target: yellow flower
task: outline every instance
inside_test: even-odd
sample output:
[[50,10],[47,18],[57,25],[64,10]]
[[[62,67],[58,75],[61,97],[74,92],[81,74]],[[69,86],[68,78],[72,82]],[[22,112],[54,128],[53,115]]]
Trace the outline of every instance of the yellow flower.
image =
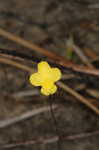
[[38,72],[31,75],[29,79],[30,83],[35,86],[41,86],[41,93],[44,95],[48,95],[53,94],[57,91],[57,87],[54,83],[60,79],[61,77],[61,71],[57,68],[51,68],[49,64],[45,61],[41,61],[38,65]]

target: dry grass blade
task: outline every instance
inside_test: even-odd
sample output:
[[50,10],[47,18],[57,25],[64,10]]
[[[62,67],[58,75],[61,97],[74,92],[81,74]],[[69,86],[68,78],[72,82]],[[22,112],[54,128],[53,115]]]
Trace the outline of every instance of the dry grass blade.
[[19,57],[15,57],[10,55],[4,54],[0,54],[0,57],[3,57],[9,59],[14,59],[16,61],[22,61],[25,60]]
[[66,44],[67,50],[71,50],[75,52],[80,59],[85,65],[89,67],[94,68],[94,67],[90,62],[88,57],[87,59],[87,57],[84,53],[81,48],[80,48],[76,45],[75,44],[72,34],[68,40],[67,40]]
[[[34,110],[29,111],[24,113],[19,116],[9,119],[3,120],[4,121],[0,120],[0,128],[3,128],[16,123],[21,121],[32,117],[41,113],[48,111],[50,111],[50,106],[44,106],[46,107],[42,107],[37,109],[37,108]],[[59,105],[53,105],[53,109],[56,109],[58,106]]]
[[91,96],[97,99],[99,99],[99,90],[91,89],[93,88],[89,88],[85,90],[87,91],[86,92]]
[[63,89],[70,94],[77,98],[77,100],[78,100],[84,104],[92,110],[97,114],[99,115],[99,109],[95,106],[89,101],[81,95],[69,87],[63,83],[62,82],[58,82],[57,85]]
[[94,50],[93,50],[89,48],[84,48],[84,50],[85,54],[93,60],[97,59],[97,55]]
[[73,48],[75,52],[76,52],[83,62],[85,64],[89,67],[94,69],[94,67],[90,62],[88,58],[87,58],[79,47],[75,45],[73,45]]
[[67,68],[71,69],[75,71],[84,73],[93,75],[98,76],[99,76],[99,70],[97,69],[95,69],[83,66],[78,65],[66,60],[65,58],[64,60],[64,57],[59,56],[56,54],[51,52],[39,47],[39,46],[36,45],[23,39],[8,32],[0,28],[0,35],[10,40],[20,44],[20,45],[24,45],[22,46],[29,48],[31,50],[39,52],[43,54],[43,55],[48,57],[52,59],[51,60],[58,64],[59,64]]
[[20,69],[27,72],[31,72],[32,74],[33,70],[33,69],[25,65],[19,63],[15,61],[7,59],[8,58],[0,58],[0,63],[11,65]]
[[8,39],[20,44],[20,45],[24,45],[23,46],[33,50],[36,51],[37,51],[45,55],[45,56],[49,56],[51,58],[55,59],[55,57],[58,61],[60,58],[60,56],[56,55],[58,54],[52,53],[51,52],[44,49],[30,42],[23,39],[8,32],[0,28],[0,35],[6,37]]
[[[0,146],[4,149],[15,148],[16,147],[25,146],[32,145],[40,143],[46,145],[46,144],[55,143],[59,140],[59,137],[58,136],[54,136],[52,137],[44,137],[46,138],[42,137],[39,137],[39,138],[35,140],[36,139],[32,140],[26,141],[21,142],[23,141],[19,142],[10,144],[7,144],[3,146]],[[95,131],[94,131],[83,133],[81,133],[73,135],[64,136],[62,139],[67,140],[75,140],[85,138],[96,135],[99,135],[99,130]]]
[[39,91],[37,89],[34,89],[30,90],[20,91],[13,94],[12,95],[15,99],[18,98],[27,97],[28,96],[39,95]]

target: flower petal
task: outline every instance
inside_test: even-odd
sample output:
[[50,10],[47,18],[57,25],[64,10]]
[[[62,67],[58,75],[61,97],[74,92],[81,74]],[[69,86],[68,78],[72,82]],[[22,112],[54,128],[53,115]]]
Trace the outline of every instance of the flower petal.
[[29,79],[30,83],[35,86],[40,86],[41,84],[41,78],[39,74],[40,73],[35,73],[31,75]]
[[54,94],[57,90],[57,86],[53,84],[53,85],[50,90],[50,94]]
[[53,84],[51,87],[47,88],[44,86],[41,88],[41,92],[42,94],[47,96],[53,94],[57,91],[57,89],[56,85]]
[[52,76],[53,74],[52,79],[54,82],[59,80],[60,79],[62,75],[61,72],[58,68],[54,68],[50,69],[52,70]]
[[38,72],[43,76],[47,75],[50,71],[51,70],[50,66],[47,62],[43,61],[39,63],[38,66]]

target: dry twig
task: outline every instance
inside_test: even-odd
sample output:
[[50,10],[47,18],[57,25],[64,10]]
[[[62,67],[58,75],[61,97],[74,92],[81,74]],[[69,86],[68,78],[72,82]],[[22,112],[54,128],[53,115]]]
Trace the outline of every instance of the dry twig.
[[32,74],[33,70],[33,69],[25,65],[19,63],[15,61],[5,58],[0,58],[0,63],[7,64],[18,68],[24,71],[31,72]]
[[0,35],[10,40],[20,44],[24,46],[25,47],[29,48],[31,50],[39,52],[45,56],[46,56],[56,63],[61,65],[65,67],[73,70],[79,72],[88,74],[92,75],[99,76],[99,70],[97,69],[90,68],[85,66],[82,66],[78,65],[66,60],[64,57],[60,56],[56,55],[58,54],[53,53],[50,51],[48,51],[34,44],[23,39],[8,32],[0,28]]
[[63,89],[70,94],[77,98],[77,100],[81,102],[91,109],[92,110],[97,114],[99,115],[99,109],[95,106],[92,104],[91,103],[90,101],[89,101],[81,95],[69,87],[63,83],[62,82],[58,82],[57,84],[59,87]]
[[[46,107],[42,107],[37,109],[37,108],[34,110],[29,111],[24,113],[19,116],[12,118],[4,120],[0,120],[0,128],[4,128],[10,125],[12,125],[19,122],[23,120],[25,120],[39,114],[47,111],[50,111],[50,106],[44,106]],[[52,106],[54,110],[55,109],[59,106],[57,105],[54,105]]]
[[[44,144],[44,145],[48,144],[55,143],[59,140],[59,137],[58,136],[54,136],[52,137],[47,137],[43,138],[45,137],[40,137],[37,139],[27,141],[23,142],[19,142],[10,144],[7,144],[3,146],[1,146],[2,149],[15,148],[13,147],[27,146],[36,144],[40,143],[38,144]],[[76,140],[89,137],[96,135],[99,135],[99,130],[96,131],[93,131],[84,133],[80,133],[78,134],[65,136],[65,135],[60,139],[62,140],[73,140],[71,141]]]

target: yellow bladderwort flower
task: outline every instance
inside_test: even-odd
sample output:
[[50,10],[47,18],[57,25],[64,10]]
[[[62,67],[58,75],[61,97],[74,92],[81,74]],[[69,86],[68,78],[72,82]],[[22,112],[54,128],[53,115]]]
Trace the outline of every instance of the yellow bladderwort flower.
[[56,87],[55,82],[59,80],[61,77],[62,76],[61,73],[60,69],[56,68],[51,68],[49,64],[45,61],[40,61],[42,62],[38,63],[38,71],[37,73],[33,73],[30,77],[29,79],[30,83],[34,86],[41,86],[41,93],[44,95],[49,95],[54,94],[57,90],[57,85]]

